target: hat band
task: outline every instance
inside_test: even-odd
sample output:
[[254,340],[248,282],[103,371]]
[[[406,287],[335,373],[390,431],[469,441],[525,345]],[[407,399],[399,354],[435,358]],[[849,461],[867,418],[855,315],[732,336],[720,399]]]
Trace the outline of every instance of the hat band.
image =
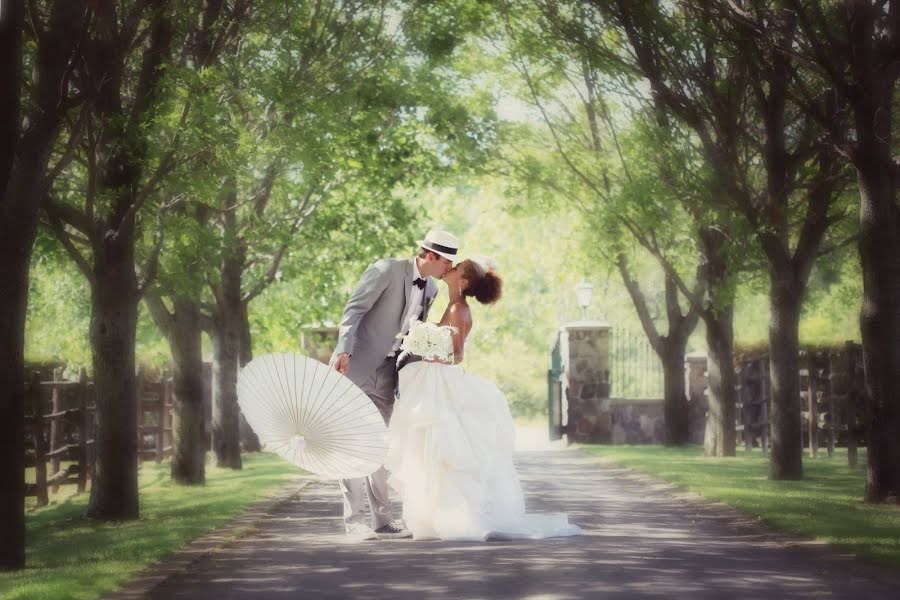
[[446,246],[445,246],[432,242],[426,240],[423,246],[427,249],[436,250],[434,251],[442,252],[447,254],[456,255],[458,249]]

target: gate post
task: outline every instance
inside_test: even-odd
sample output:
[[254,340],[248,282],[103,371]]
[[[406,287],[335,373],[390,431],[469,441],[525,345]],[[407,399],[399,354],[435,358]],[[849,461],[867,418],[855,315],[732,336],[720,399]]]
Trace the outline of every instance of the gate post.
[[567,442],[608,443],[612,441],[612,432],[609,393],[610,351],[610,328],[606,320],[586,321],[571,322],[562,328],[560,334],[560,344],[564,375],[567,423],[562,429],[567,435]]
[[550,441],[560,440],[564,432],[564,404],[562,374],[562,360],[560,344],[560,334],[558,333],[551,349],[550,366],[548,370],[548,423],[549,427],[548,436]]

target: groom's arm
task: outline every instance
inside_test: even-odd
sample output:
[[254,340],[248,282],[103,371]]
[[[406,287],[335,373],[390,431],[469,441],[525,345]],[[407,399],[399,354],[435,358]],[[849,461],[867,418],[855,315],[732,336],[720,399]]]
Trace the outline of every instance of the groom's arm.
[[390,267],[390,262],[386,260],[381,260],[369,266],[363,274],[346,305],[341,318],[335,354],[339,355],[343,354],[352,355],[356,342],[356,337],[358,326],[361,320],[387,288],[391,278]]

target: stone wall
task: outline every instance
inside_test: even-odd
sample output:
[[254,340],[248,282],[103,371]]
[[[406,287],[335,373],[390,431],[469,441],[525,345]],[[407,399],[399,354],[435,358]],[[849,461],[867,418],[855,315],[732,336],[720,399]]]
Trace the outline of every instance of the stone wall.
[[[665,433],[663,399],[610,399],[610,328],[605,322],[582,321],[568,324],[560,331],[560,345],[563,362],[564,399],[563,410],[565,416],[562,429],[571,443],[663,444]],[[703,443],[707,405],[705,392],[707,385],[705,354],[692,354],[685,358],[685,385],[688,394],[690,438],[693,443]]]
[[612,433],[610,441],[617,444],[660,444],[664,442],[665,429],[663,403],[661,399],[649,399],[647,400],[612,400],[610,408],[610,417],[612,425]]

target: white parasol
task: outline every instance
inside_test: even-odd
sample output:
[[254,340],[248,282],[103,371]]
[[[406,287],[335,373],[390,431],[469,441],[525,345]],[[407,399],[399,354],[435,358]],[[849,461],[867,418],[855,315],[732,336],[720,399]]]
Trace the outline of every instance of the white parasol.
[[301,355],[281,353],[256,357],[241,370],[238,379],[238,403],[247,421],[268,451],[275,452],[295,465],[326,478],[350,478],[370,475],[382,465],[387,451],[387,429],[377,408],[363,391],[347,378],[321,362]]

